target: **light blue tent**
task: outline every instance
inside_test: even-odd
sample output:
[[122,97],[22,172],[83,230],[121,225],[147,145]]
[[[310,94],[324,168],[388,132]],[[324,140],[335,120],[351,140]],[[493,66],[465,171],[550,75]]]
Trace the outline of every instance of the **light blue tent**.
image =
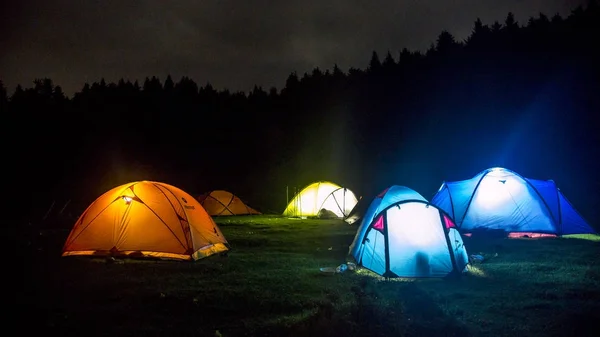
[[508,233],[512,236],[543,234],[559,235],[576,234],[589,234],[595,232],[559,190],[552,180],[543,181],[525,178],[513,171],[503,168],[492,168],[481,172],[471,179],[460,181],[443,183],[431,202],[445,211],[453,217],[459,230],[464,233],[491,230],[503,231]]
[[374,199],[365,213],[354,240],[349,249],[349,253],[359,265],[385,277],[443,277],[464,272],[468,263],[468,256],[461,237],[449,215],[427,201],[423,196],[409,188],[395,185],[385,190]]

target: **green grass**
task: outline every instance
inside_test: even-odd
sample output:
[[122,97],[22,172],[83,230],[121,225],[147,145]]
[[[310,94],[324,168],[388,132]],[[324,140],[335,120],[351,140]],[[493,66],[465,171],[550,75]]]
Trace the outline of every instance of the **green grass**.
[[335,267],[344,261],[357,228],[339,221],[323,220],[298,220],[261,216],[216,219],[233,248],[227,256],[214,256],[194,263],[138,260],[125,260],[117,265],[86,258],[60,258],[60,248],[68,233],[61,232],[25,238],[22,250],[26,265],[24,279],[15,293],[17,306],[32,324],[21,326],[20,331],[36,328],[48,333],[77,336],[140,335],[197,336],[344,336],[595,336],[600,310],[600,243],[597,237],[550,239],[499,239],[493,242],[474,242],[464,237],[469,253],[498,253],[498,257],[475,266],[459,280],[384,280],[365,270],[330,275],[319,272],[319,267]]

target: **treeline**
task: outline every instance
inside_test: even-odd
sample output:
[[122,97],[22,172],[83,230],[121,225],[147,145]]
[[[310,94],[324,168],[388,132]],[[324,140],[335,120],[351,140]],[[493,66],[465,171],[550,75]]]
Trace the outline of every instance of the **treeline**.
[[83,206],[111,187],[133,180],[153,179],[171,183],[196,194],[215,189],[228,189],[263,211],[282,211],[286,201],[286,186],[300,187],[316,180],[330,180],[347,186],[366,198],[391,184],[407,185],[430,197],[444,180],[466,179],[491,166],[504,166],[536,179],[555,179],[569,197],[590,218],[598,204],[596,189],[600,188],[598,150],[598,113],[600,106],[600,52],[597,41],[600,30],[600,8],[594,0],[586,6],[576,8],[568,17],[539,15],[519,24],[510,12],[503,23],[475,21],[471,35],[461,42],[444,30],[425,53],[403,49],[398,53],[372,54],[367,69],[316,68],[307,74],[290,74],[283,89],[255,87],[250,93],[214,89],[209,83],[202,85],[187,77],[181,79],[149,77],[140,82],[123,79],[114,84],[102,80],[86,85],[70,98],[50,79],[37,79],[30,88],[19,86],[10,94],[0,83],[0,100],[6,160],[18,196],[28,201],[24,211],[55,198],[78,200]]

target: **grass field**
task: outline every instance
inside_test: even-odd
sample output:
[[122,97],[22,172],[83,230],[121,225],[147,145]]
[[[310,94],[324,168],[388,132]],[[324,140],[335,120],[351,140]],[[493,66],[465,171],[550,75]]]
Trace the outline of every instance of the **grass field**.
[[262,216],[260,217],[215,218],[233,248],[227,256],[215,256],[195,262],[125,260],[121,263],[107,263],[103,259],[60,258],[60,250],[68,232],[35,233],[19,242],[24,260],[24,278],[12,295],[25,323],[20,325],[19,336],[31,329],[68,336],[155,336],[454,336],[596,336],[600,309],[600,242],[597,237],[550,239],[499,239],[492,242],[477,242],[464,238],[469,253],[498,253],[498,257],[474,266],[460,280],[384,280],[364,270],[339,274],[323,274],[319,267],[335,267],[344,261],[357,228],[339,221],[325,220],[299,220]]

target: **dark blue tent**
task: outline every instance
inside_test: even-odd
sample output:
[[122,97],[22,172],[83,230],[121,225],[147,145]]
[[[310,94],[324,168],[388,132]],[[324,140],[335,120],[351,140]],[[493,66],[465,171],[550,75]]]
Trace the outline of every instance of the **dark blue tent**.
[[560,191],[552,180],[538,180],[526,178],[513,171],[502,168],[492,168],[481,172],[471,179],[453,182],[444,182],[437,193],[432,199],[431,203],[438,206],[452,216],[458,228],[462,233],[490,230],[495,230],[511,233],[520,233],[524,235],[539,234],[565,235],[570,234],[591,234],[595,232]]

